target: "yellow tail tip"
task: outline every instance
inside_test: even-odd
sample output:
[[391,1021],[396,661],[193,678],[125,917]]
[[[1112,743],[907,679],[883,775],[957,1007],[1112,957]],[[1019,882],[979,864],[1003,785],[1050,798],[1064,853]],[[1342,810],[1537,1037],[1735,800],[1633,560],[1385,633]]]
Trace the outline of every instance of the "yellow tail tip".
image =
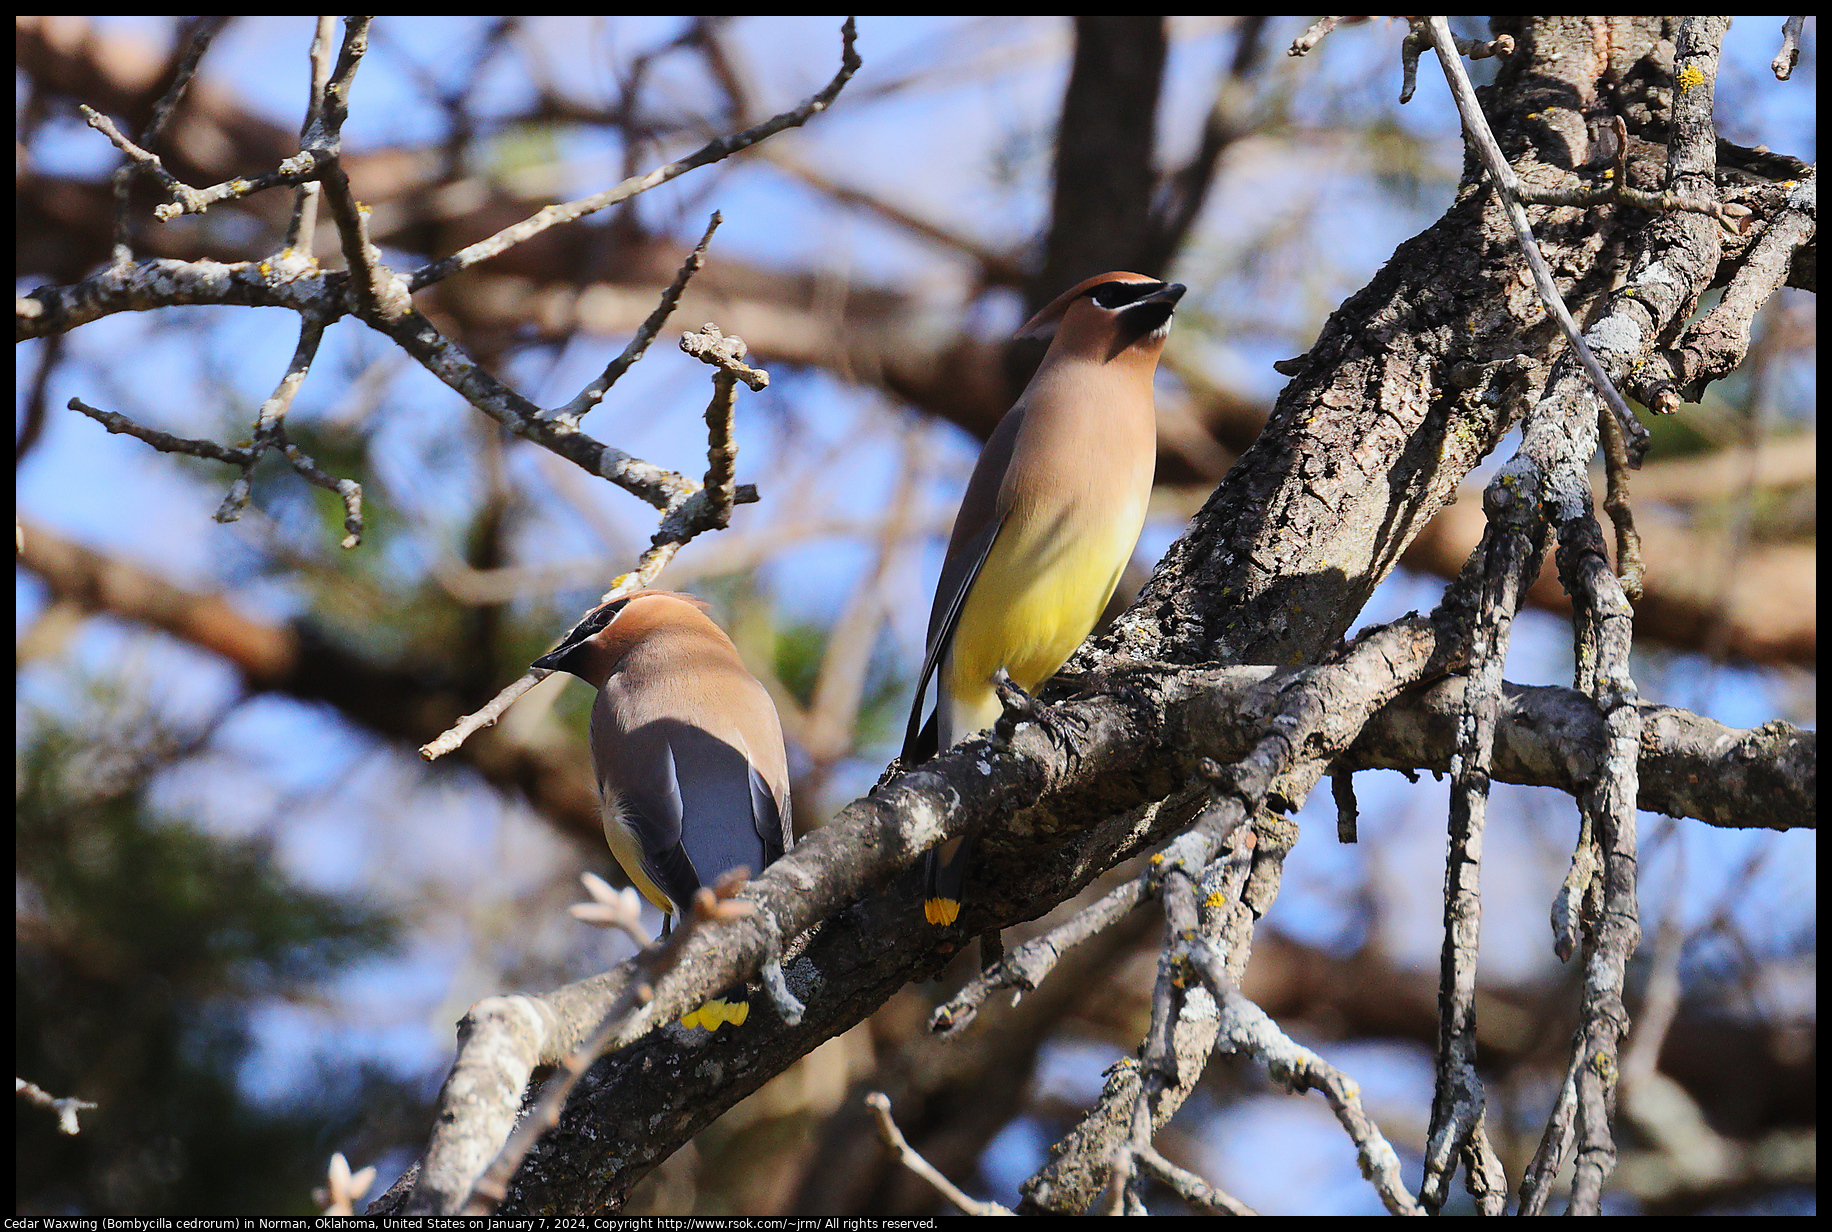
[[925,900],[924,906],[925,918],[929,924],[937,926],[946,926],[954,924],[960,911],[960,902],[954,899],[944,898],[930,898]]
[[683,1016],[680,1021],[684,1027],[715,1031],[722,1025],[742,1026],[747,1019],[750,1006],[748,1001],[730,1001],[721,998],[712,1000]]

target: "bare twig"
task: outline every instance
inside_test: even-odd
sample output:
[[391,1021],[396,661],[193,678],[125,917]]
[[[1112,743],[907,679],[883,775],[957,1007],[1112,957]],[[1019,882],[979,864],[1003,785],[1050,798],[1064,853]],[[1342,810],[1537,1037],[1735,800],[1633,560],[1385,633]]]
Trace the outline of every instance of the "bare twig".
[[418,291],[464,269],[495,256],[559,224],[570,222],[646,191],[690,171],[724,159],[786,129],[799,126],[829,106],[862,63],[855,49],[856,27],[850,16],[842,26],[842,66],[827,86],[795,108],[738,133],[714,140],[691,154],[640,176],[633,176],[603,192],[568,203],[546,207],[538,213],[452,255],[421,268],[410,278],[411,290]]
[[1199,974],[1221,1008],[1221,1037],[1228,1052],[1244,1053],[1267,1067],[1272,1078],[1294,1092],[1321,1090],[1343,1128],[1355,1143],[1363,1174],[1373,1183],[1386,1208],[1395,1215],[1424,1214],[1405,1188],[1397,1155],[1362,1106],[1358,1084],[1314,1053],[1291,1040],[1265,1012],[1239,992],[1228,977],[1224,958],[1207,941],[1199,940],[1192,946],[1191,958]]
[[1639,601],[1642,597],[1645,568],[1641,553],[1641,541],[1635,525],[1633,509],[1628,490],[1629,461],[1620,427],[1612,415],[1600,415],[1606,475],[1606,491],[1604,506],[1616,531],[1616,570],[1624,591],[1631,602]]
[[1299,57],[1306,55],[1340,24],[1347,22],[1353,24],[1363,19],[1349,16],[1321,16],[1303,34],[1299,36],[1287,50],[1288,56]]
[[1659,414],[1675,412],[1684,401],[1698,402],[1708,384],[1729,374],[1744,362],[1750,350],[1754,315],[1785,282],[1798,252],[1816,237],[1816,178],[1815,174],[1789,186],[1782,207],[1768,219],[1766,227],[1745,255],[1718,303],[1690,326],[1672,350],[1657,353],[1655,361],[1630,378],[1629,389]]
[[977,1216],[1013,1216],[1014,1212],[996,1203],[979,1201],[962,1191],[907,1143],[892,1117],[890,1101],[884,1093],[875,1091],[867,1094],[863,1100],[873,1112],[880,1134],[886,1145],[896,1152],[904,1166],[927,1182],[965,1214]]
[[1727,235],[1734,237],[1746,230],[1753,211],[1745,205],[1663,192],[1650,192],[1634,188],[1630,183],[1628,163],[1629,146],[1626,123],[1621,116],[1612,116],[1610,125],[1602,129],[1592,156],[1613,162],[1607,183],[1593,187],[1530,189],[1523,185],[1516,185],[1516,195],[1525,204],[1586,208],[1602,204],[1616,204],[1656,212],[1693,212],[1715,218]]
[[1201,1212],[1215,1215],[1252,1216],[1260,1213],[1191,1172],[1176,1165],[1151,1146],[1134,1149],[1133,1154],[1138,1164],[1187,1203]]
[[346,535],[341,545],[348,550],[360,543],[363,526],[361,487],[354,481],[330,476],[286,437],[283,417],[308,369],[322,335],[323,321],[308,315],[303,322],[301,337],[287,371],[260,411],[253,440],[245,446],[223,446],[212,441],[184,438],[140,425],[123,415],[90,407],[77,398],[70,399],[69,408],[90,416],[111,432],[131,435],[162,452],[179,453],[224,462],[238,467],[243,473],[235,480],[216,515],[217,521],[232,522],[240,515],[250,494],[250,475],[262,455],[270,449],[280,452],[296,472],[315,485],[337,493],[344,502]]
[[[324,96],[331,70],[330,50],[335,28],[335,17],[322,15],[316,19],[314,33],[308,52],[309,76],[308,106],[301,127],[301,139],[322,121]],[[322,187],[315,179],[298,185],[284,247],[310,258],[315,236],[317,213]]]
[[248,457],[242,465],[242,474],[231,486],[215,516],[220,523],[234,522],[245,508],[251,492],[251,472],[262,454],[271,449],[280,452],[298,474],[315,485],[337,493],[344,500],[346,535],[341,544],[346,551],[360,544],[363,528],[361,487],[355,480],[339,479],[325,472],[290,440],[285,428],[285,417],[314,359],[323,334],[324,320],[309,314],[302,319],[301,336],[289,366],[274,391],[260,408]]
[[415,316],[408,286],[383,260],[369,233],[368,210],[355,197],[341,161],[341,134],[349,112],[349,95],[357,69],[367,51],[371,18],[364,16],[347,17],[344,38],[337,61],[323,91],[323,108],[302,138],[299,161],[313,164],[336,228],[349,279],[349,291],[355,313],[374,328],[382,329]]
[[[1474,599],[1465,708],[1458,721],[1449,817],[1439,1000],[1439,1032],[1433,1105],[1419,1201],[1432,1214],[1442,1210],[1456,1164],[1475,1148],[1486,1098],[1476,1068],[1475,996],[1481,920],[1480,867],[1495,738],[1512,618],[1527,587],[1539,576],[1545,537],[1539,494],[1515,461],[1502,468],[1483,493],[1488,529],[1472,560]],[[1485,1175],[1500,1169],[1485,1158],[1479,1171]]]
[[491,700],[478,710],[467,714],[441,735],[421,747],[419,751],[424,760],[433,761],[456,750],[475,732],[494,725],[512,704],[547,676],[548,672],[530,671],[499,691]]
[[1001,961],[972,980],[954,997],[931,1013],[928,1029],[939,1034],[956,1035],[974,1020],[980,1006],[993,992],[1014,987],[1014,1006],[1025,992],[1034,991],[1069,950],[1120,920],[1149,895],[1155,895],[1157,880],[1154,870],[1147,870],[1121,884],[1062,924],[1010,951]]
[[[464,716],[443,734],[419,748],[424,760],[433,761],[457,749],[476,731],[493,725],[512,704],[551,672],[535,668],[503,688],[482,708]],[[593,609],[647,587],[683,544],[684,540],[669,538],[653,545],[642,554],[636,569],[619,576]]]
[[682,335],[681,350],[717,368],[713,379],[714,391],[705,413],[708,430],[708,467],[701,490],[710,499],[703,516],[708,528],[723,528],[728,525],[735,498],[735,465],[737,449],[732,434],[736,384],[741,380],[756,393],[768,386],[768,373],[742,363],[747,349],[741,337],[722,335],[715,324],[708,323],[699,331]]
[[[230,19],[226,14],[214,14],[190,19],[186,24],[189,30],[180,34],[185,49],[172,70],[172,80],[165,93],[155,104],[140,137],[141,146],[150,146],[157,142],[195,75],[199,63],[213,40]],[[131,164],[118,169],[112,179],[115,199],[113,262],[121,265],[131,260],[128,212],[130,183],[136,170],[151,173],[152,178],[177,183],[164,170],[160,160],[143,149],[128,150],[123,139],[115,142],[130,156]],[[95,123],[95,114],[85,106],[82,111]]]
[[180,453],[237,465],[252,465],[251,449],[224,446],[212,441],[179,437],[156,429],[144,427],[126,416],[92,407],[73,397],[68,404],[69,409],[81,412],[102,424],[109,432],[131,435],[161,452]]
[[[168,215],[166,206],[158,207],[155,212],[162,219],[186,212],[201,212],[210,203],[202,192],[189,186],[165,169],[162,159],[131,140],[106,116],[83,104],[77,105],[90,127],[100,132],[125,154],[142,173],[157,181],[182,207]],[[125,263],[133,258],[124,236],[118,236],[115,252],[116,263]]]
[[[1408,103],[1415,92],[1418,61],[1423,49],[1429,42],[1426,32],[1415,24],[1402,41],[1402,88],[1398,99],[1402,105]],[[1454,38],[1458,53],[1473,59],[1478,59],[1511,55],[1515,49],[1515,41],[1511,35],[1504,34],[1491,41],[1466,40],[1460,37]]]
[[1787,81],[1798,63],[1801,37],[1804,21],[1804,15],[1791,15],[1784,19],[1781,49],[1771,63],[1771,69],[1778,80]]
[[602,374],[583,389],[568,403],[551,413],[551,419],[573,425],[600,402],[609,390],[635,362],[641,359],[676,307],[689,281],[704,265],[705,255],[712,236],[722,221],[722,215],[715,210],[701,239],[684,262],[670,286],[666,289],[657,305],[624,349],[606,368]]
[[1581,208],[1604,204],[1618,204],[1655,212],[1687,212],[1703,214],[1718,220],[1726,233],[1732,236],[1741,234],[1752,212],[1747,206],[1667,193],[1650,192],[1632,188],[1618,172],[1604,185],[1597,187],[1528,189],[1524,186],[1517,186],[1518,197],[1524,204],[1577,207]]
[[1426,18],[1432,40],[1471,142],[1476,146],[1523,250],[1537,289],[1549,314],[1553,316],[1572,345],[1596,389],[1616,417],[1623,430],[1632,464],[1637,465],[1647,446],[1647,429],[1642,426],[1595,358],[1560,295],[1518,197],[1519,181],[1493,136],[1456,51],[1454,39],[1443,16]]
[[80,1134],[78,1112],[96,1109],[97,1104],[72,1097],[55,1097],[29,1081],[16,1077],[16,1095],[30,1104],[53,1111],[57,1115],[59,1132],[69,1136]]
[[[1546,416],[1536,426],[1568,438],[1549,442],[1548,454],[1565,457],[1572,474],[1561,482],[1580,497],[1561,513],[1558,528],[1560,578],[1571,598],[1576,619],[1575,654],[1579,687],[1591,693],[1604,717],[1608,734],[1601,774],[1579,797],[1580,810],[1591,821],[1603,861],[1595,883],[1597,910],[1585,914],[1584,983],[1571,1072],[1575,1080],[1576,1144],[1569,1209],[1572,1214],[1596,1214],[1618,1155],[1610,1126],[1616,1095],[1619,1045],[1630,1024],[1622,996],[1628,963],[1640,939],[1637,875],[1638,754],[1643,728],[1631,666],[1633,610],[1607,560],[1600,529],[1591,510],[1587,474],[1569,460],[1595,449],[1594,435],[1583,421]],[[1713,183],[1717,144],[1713,108],[1719,48],[1730,21],[1726,17],[1685,16],[1675,38],[1675,89],[1668,167],[1670,183],[1683,190]]]
[[[682,546],[704,531],[728,526],[732,506],[757,500],[754,486],[734,484],[736,447],[731,438],[731,420],[736,383],[741,380],[756,391],[768,387],[769,373],[742,363],[746,348],[741,338],[725,336],[710,323],[700,331],[682,336],[682,349],[715,367],[714,394],[707,411],[709,468],[704,483],[697,486],[672,472],[672,495],[667,504],[659,527],[634,570],[617,578],[593,609],[649,585]],[[509,706],[549,673],[535,668],[507,686],[479,710],[465,716],[419,751],[430,762],[456,749],[475,731],[494,724]]]

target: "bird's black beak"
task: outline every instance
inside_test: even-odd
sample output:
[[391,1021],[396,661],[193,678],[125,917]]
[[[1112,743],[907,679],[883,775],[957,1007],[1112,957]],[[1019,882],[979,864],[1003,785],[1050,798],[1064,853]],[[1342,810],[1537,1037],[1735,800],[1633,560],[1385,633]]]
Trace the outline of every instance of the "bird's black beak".
[[1149,337],[1162,338],[1167,331],[1169,323],[1178,302],[1188,289],[1184,284],[1167,283],[1121,309],[1119,315],[1121,328],[1113,350],[1109,356],[1109,361],[1140,341]]
[[573,671],[568,661],[583,644],[610,624],[629,600],[625,599],[603,605],[587,614],[568,634],[556,648],[533,661],[530,667],[546,670]]

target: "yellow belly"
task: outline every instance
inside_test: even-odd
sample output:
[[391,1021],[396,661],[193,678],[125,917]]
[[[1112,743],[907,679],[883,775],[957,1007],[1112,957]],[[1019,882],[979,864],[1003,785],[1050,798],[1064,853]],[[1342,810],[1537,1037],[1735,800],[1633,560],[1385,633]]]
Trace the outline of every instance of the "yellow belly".
[[1136,511],[1126,508],[1104,522],[1096,536],[1082,535],[1078,543],[1060,531],[1061,519],[1051,526],[1008,528],[995,543],[963,607],[943,672],[950,703],[943,739],[944,747],[992,726],[1002,710],[989,678],[1002,665],[1019,686],[1030,693],[1051,677],[1087,637],[1112,594],[1137,541],[1143,521],[1143,502]]

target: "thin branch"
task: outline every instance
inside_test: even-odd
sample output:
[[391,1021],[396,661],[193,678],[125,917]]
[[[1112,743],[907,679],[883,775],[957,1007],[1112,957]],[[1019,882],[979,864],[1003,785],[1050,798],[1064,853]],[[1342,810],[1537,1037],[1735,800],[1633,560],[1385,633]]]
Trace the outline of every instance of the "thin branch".
[[1742,233],[1752,212],[1747,206],[1702,199],[1663,192],[1650,192],[1633,188],[1620,173],[1612,174],[1608,183],[1597,187],[1531,189],[1517,185],[1515,191],[1523,204],[1585,208],[1607,204],[1622,205],[1654,212],[1686,212],[1697,213],[1717,219],[1729,235],[1735,236]]
[[[1574,1061],[1577,1125],[1569,1212],[1595,1215],[1618,1155],[1610,1126],[1617,1092],[1618,1048],[1630,1022],[1622,997],[1627,967],[1640,939],[1637,875],[1638,752],[1644,730],[1631,668],[1633,608],[1608,563],[1589,495],[1587,475],[1572,458],[1594,451],[1596,441],[1584,422],[1545,416],[1537,426],[1573,439],[1551,441],[1547,455],[1563,458],[1571,474],[1559,477],[1558,486],[1580,497],[1560,511],[1558,563],[1561,580],[1574,603],[1576,679],[1594,697],[1608,733],[1602,772],[1578,800],[1582,814],[1590,820],[1603,860],[1595,885],[1596,911],[1585,913],[1585,967]],[[1682,17],[1675,43],[1672,137],[1668,152],[1668,180],[1677,187],[1709,186],[1715,178],[1716,138],[1713,110],[1719,49],[1730,22],[1727,17]]]
[[[172,70],[172,81],[163,95],[155,104],[140,137],[141,145],[151,146],[158,140],[194,77],[201,59],[216,36],[230,19],[227,14],[199,16],[187,22],[188,34],[180,34],[186,47]],[[130,184],[136,170],[152,173],[152,178],[174,182],[156,157],[136,146],[137,153],[130,153],[131,164],[118,169],[112,178],[115,201],[113,262],[122,265],[132,259],[128,214]],[[94,113],[84,106],[83,111],[94,122]]]
[[[300,129],[302,139],[322,122],[324,97],[331,71],[331,45],[335,27],[335,17],[322,15],[316,19],[314,33],[308,52],[308,105]],[[301,253],[309,257],[314,245],[318,207],[323,187],[317,180],[299,184],[285,240],[285,249]]]
[[708,528],[726,528],[735,499],[735,467],[737,448],[732,438],[736,385],[741,380],[756,393],[768,386],[768,373],[742,363],[747,348],[741,337],[723,335],[713,323],[707,323],[700,331],[684,334],[680,344],[682,351],[718,369],[713,378],[714,391],[704,415],[708,430],[708,468],[700,490],[710,498],[704,516]]
[[323,92],[323,108],[302,139],[301,159],[313,162],[337,230],[349,280],[349,292],[355,314],[378,330],[415,316],[410,292],[402,279],[388,267],[370,237],[367,208],[356,200],[341,160],[341,135],[349,113],[349,96],[355,74],[367,50],[371,17],[355,15],[346,19],[345,34],[337,62]]
[[[1402,86],[1398,101],[1403,105],[1409,102],[1415,93],[1418,61],[1423,49],[1429,42],[1426,31],[1414,24],[1402,41]],[[1511,35],[1504,34],[1491,41],[1476,41],[1455,37],[1457,52],[1472,59],[1478,59],[1511,55],[1515,49],[1515,41]]]
[[[707,411],[709,468],[704,483],[698,486],[671,472],[673,495],[666,506],[658,529],[632,572],[619,576],[593,609],[649,585],[680,549],[700,533],[728,525],[732,506],[757,500],[755,487],[733,483],[736,449],[731,439],[731,419],[736,382],[742,381],[756,391],[768,387],[769,373],[742,363],[746,348],[741,338],[724,335],[710,323],[700,331],[684,335],[681,349],[714,366],[714,394]],[[481,709],[465,716],[445,732],[419,749],[422,757],[430,762],[453,751],[478,729],[493,725],[510,706],[549,673],[534,668],[499,692]],[[559,425],[550,430],[584,436]]]
[[1294,1092],[1321,1090],[1336,1117],[1355,1145],[1363,1174],[1373,1184],[1388,1212],[1398,1215],[1425,1214],[1405,1188],[1397,1154],[1361,1105],[1359,1085],[1313,1052],[1292,1041],[1269,1015],[1239,992],[1228,977],[1224,959],[1207,941],[1199,940],[1192,946],[1191,960],[1221,1009],[1221,1037],[1229,1052],[1244,1053],[1267,1068],[1271,1077]]
[[1167,267],[1172,257],[1182,246],[1206,202],[1219,161],[1226,151],[1250,132],[1248,76],[1261,60],[1261,41],[1268,19],[1267,15],[1248,15],[1237,18],[1235,50],[1216,88],[1196,153],[1178,170],[1165,178],[1160,206],[1154,213],[1150,243],[1141,268],[1158,269]]
[[[419,751],[424,760],[433,761],[456,750],[475,732],[494,725],[512,704],[552,672],[541,669],[532,669],[501,690],[483,707],[462,717],[441,735],[421,747]],[[669,538],[652,545],[639,559],[637,568],[617,578],[593,609],[639,590],[647,588],[683,544],[682,540]]]
[[1804,23],[1804,15],[1793,15],[1785,18],[1782,31],[1782,47],[1771,63],[1771,69],[1778,80],[1788,81],[1799,60],[1801,35]]
[[1629,462],[1626,445],[1617,422],[1612,415],[1599,415],[1606,474],[1606,491],[1604,507],[1611,520],[1616,536],[1616,569],[1624,591],[1631,602],[1638,602],[1642,598],[1645,569],[1628,489]]
[[[1434,1096],[1419,1201],[1432,1214],[1442,1210],[1456,1165],[1474,1145],[1485,1107],[1485,1093],[1476,1069],[1477,1030],[1475,1001],[1481,918],[1480,869],[1495,740],[1512,621],[1522,595],[1539,573],[1546,534],[1537,490],[1523,479],[1523,468],[1511,462],[1496,475],[1483,494],[1488,529],[1463,577],[1473,583],[1475,606],[1470,618],[1470,646],[1464,709],[1458,720],[1450,799],[1439,995],[1439,1036],[1435,1066]],[[1480,1172],[1500,1170],[1485,1159]]]
[[77,1115],[82,1111],[97,1109],[97,1104],[72,1097],[55,1097],[29,1081],[16,1077],[16,1096],[31,1104],[55,1112],[57,1116],[59,1132],[69,1137],[81,1133]]
[[[1430,619],[1413,616],[1363,634],[1322,665],[1298,670],[1297,677],[1313,682],[1320,691],[1269,687],[1256,694],[1250,752],[1228,766],[1203,757],[1198,771],[1210,784],[1208,805],[1188,829],[1151,860],[1166,906],[1166,939],[1154,992],[1152,1022],[1134,1084],[1111,1083],[1051,1160],[1021,1187],[1033,1200],[1056,1209],[1077,1209],[1090,1199],[1059,1192],[1058,1183],[1084,1194],[1085,1180],[1106,1164],[1111,1202],[1125,1208],[1139,1199],[1131,1183],[1136,1153],[1187,1098],[1217,1037],[1218,1023],[1204,998],[1177,994],[1182,962],[1195,959],[1189,946],[1227,935],[1219,970],[1226,980],[1230,956],[1244,965],[1253,919],[1265,913],[1277,891],[1281,861],[1295,839],[1295,829],[1263,814],[1263,803],[1275,793],[1283,800],[1299,801],[1372,714],[1380,699],[1433,671],[1441,671],[1457,658],[1455,639],[1439,640],[1440,622],[1447,630],[1453,614],[1442,611]],[[1413,1206],[1401,1188],[1390,1202]],[[1201,911],[1193,910],[1195,886],[1201,886]],[[1215,858],[1227,846],[1229,858]]]
[[120,414],[91,407],[74,396],[67,405],[69,409],[81,412],[102,424],[109,432],[131,435],[161,452],[180,453],[241,466],[252,464],[252,450],[223,446],[213,441],[179,437],[159,430],[145,427]]
[[1288,56],[1297,57],[1305,56],[1312,50],[1330,33],[1342,23],[1356,24],[1365,19],[1351,16],[1323,16],[1316,19],[1310,27],[1294,41],[1287,51]]
[[554,226],[576,220],[648,190],[698,168],[722,160],[788,128],[797,127],[828,107],[862,64],[855,48],[856,29],[854,18],[848,17],[842,28],[842,65],[828,85],[797,107],[743,131],[710,142],[693,153],[640,176],[633,176],[606,191],[571,202],[546,207],[536,214],[462,250],[416,271],[409,280],[411,290],[417,291],[508,250]]
[[720,212],[714,211],[702,238],[683,263],[674,280],[664,292],[656,307],[645,320],[625,348],[600,375],[569,402],[549,416],[555,421],[575,426],[584,415],[600,403],[609,390],[635,362],[641,359],[676,307],[689,281],[704,265],[706,251],[714,233],[723,220]]
[[1151,1146],[1133,1151],[1135,1161],[1161,1183],[1167,1186],[1184,1201],[1202,1213],[1235,1216],[1253,1216],[1260,1213],[1225,1192],[1216,1188],[1199,1176],[1176,1165]]
[[873,1091],[864,1096],[864,1102],[872,1111],[882,1139],[898,1156],[904,1166],[926,1181],[965,1214],[977,1216],[1013,1216],[1015,1212],[996,1203],[974,1199],[956,1186],[907,1142],[892,1117],[889,1098],[881,1092]]
[[1708,384],[1733,372],[1748,357],[1755,314],[1785,282],[1797,254],[1816,237],[1816,174],[1789,186],[1783,206],[1768,220],[1764,231],[1748,250],[1717,304],[1690,326],[1672,350],[1658,353],[1655,361],[1631,378],[1630,389],[1657,413],[1672,413],[1684,402],[1698,402]]
[[[163,220],[187,212],[201,212],[209,203],[204,193],[189,186],[165,169],[162,159],[131,140],[108,118],[87,105],[78,103],[78,108],[88,124],[105,136],[132,161],[141,173],[158,182],[179,205],[169,216],[165,211],[170,207],[161,206],[154,213]],[[131,251],[123,236],[118,235],[115,250],[116,264],[124,263],[132,259]]]
[[322,339],[324,320],[309,314],[302,321],[301,336],[289,366],[272,394],[263,402],[257,417],[253,440],[240,474],[214,516],[219,523],[234,522],[245,508],[251,492],[251,472],[262,454],[271,449],[280,452],[299,475],[315,485],[338,494],[345,504],[345,536],[341,545],[346,551],[360,544],[363,529],[361,488],[357,481],[337,478],[325,472],[290,440],[283,421],[308,371]]
[[981,1005],[993,993],[1006,988],[1017,988],[1013,1001],[1014,1006],[1025,992],[1034,991],[1068,951],[1119,921],[1148,896],[1156,896],[1156,874],[1149,869],[1121,884],[1091,905],[1075,913],[1069,920],[1007,953],[1003,959],[970,981],[956,996],[934,1010],[929,1019],[930,1032],[955,1036],[974,1020]]
[[1596,360],[1560,295],[1518,197],[1519,181],[1492,134],[1457,52],[1447,21],[1439,15],[1427,19],[1434,46],[1467,132],[1489,172],[1492,183],[1517,236],[1543,303],[1566,335],[1597,390],[1622,427],[1632,463],[1637,465],[1647,446],[1648,434]]

